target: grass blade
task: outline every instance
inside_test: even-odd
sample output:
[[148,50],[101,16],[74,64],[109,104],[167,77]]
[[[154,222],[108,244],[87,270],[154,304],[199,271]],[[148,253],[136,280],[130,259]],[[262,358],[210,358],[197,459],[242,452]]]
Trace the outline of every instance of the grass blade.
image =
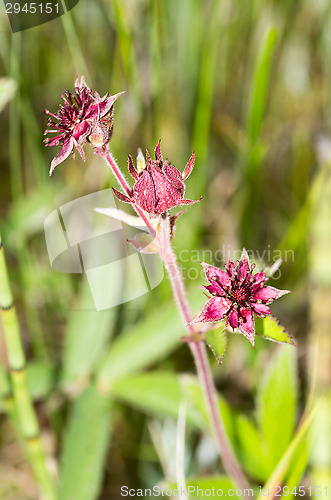
[[74,402],[64,443],[63,451],[61,456],[59,500],[96,500],[102,482],[103,468],[110,436],[111,416],[111,401],[98,393],[93,386],[89,386]]

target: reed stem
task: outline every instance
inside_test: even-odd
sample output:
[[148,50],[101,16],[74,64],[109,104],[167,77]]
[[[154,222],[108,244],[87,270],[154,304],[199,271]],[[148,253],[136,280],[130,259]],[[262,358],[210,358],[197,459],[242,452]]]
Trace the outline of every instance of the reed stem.
[[30,395],[28,391],[26,373],[26,360],[21,337],[20,328],[10,286],[2,242],[0,234],[0,316],[4,332],[5,342],[9,367],[15,417],[22,438],[25,444],[28,457],[36,479],[39,488],[44,500],[57,500],[55,485],[46,465],[46,457],[43,446],[41,441],[39,425],[36,414]]

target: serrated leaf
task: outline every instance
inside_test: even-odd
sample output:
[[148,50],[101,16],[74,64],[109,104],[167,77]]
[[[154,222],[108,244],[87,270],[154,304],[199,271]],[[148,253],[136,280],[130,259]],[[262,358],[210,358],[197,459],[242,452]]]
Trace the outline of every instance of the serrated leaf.
[[227,347],[227,343],[228,339],[223,326],[223,325],[222,326],[212,330],[208,330],[205,335],[205,339],[206,343],[214,355],[220,365],[225,354]]
[[292,437],[296,420],[298,389],[296,351],[283,346],[278,352],[266,374],[262,378],[257,391],[257,419],[262,436],[266,443],[265,452],[265,460],[266,466],[270,468],[269,473],[276,464],[286,449]]
[[64,442],[63,451],[61,456],[60,475],[59,500],[96,500],[101,486],[103,474],[103,468],[110,436],[111,416],[111,401],[96,391],[94,387],[90,386],[74,401]]
[[279,343],[284,343],[296,346],[295,342],[290,335],[278,321],[277,319],[271,316],[268,316],[264,318],[256,318],[255,322],[255,326],[256,334],[261,336],[269,340]]

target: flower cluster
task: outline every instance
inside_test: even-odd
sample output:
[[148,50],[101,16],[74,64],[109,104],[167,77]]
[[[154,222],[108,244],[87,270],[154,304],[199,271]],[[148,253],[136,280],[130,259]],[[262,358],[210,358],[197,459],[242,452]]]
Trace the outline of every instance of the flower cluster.
[[139,173],[134,167],[131,156],[129,156],[128,163],[128,169],[135,182],[129,197],[114,189],[113,190],[116,196],[122,201],[135,204],[153,217],[161,214],[173,207],[184,205],[190,205],[196,203],[201,200],[193,200],[184,199],[185,187],[184,181],[188,178],[194,167],[195,156],[193,152],[182,174],[177,168],[168,163],[167,159],[163,160],[159,141],[155,149],[155,160],[152,160],[147,150],[146,155],[147,163]]
[[45,131],[44,135],[51,133],[59,134],[51,138],[46,138],[44,142],[46,146],[62,145],[61,152],[51,161],[50,175],[58,164],[65,160],[73,150],[74,145],[77,150],[85,162],[85,157],[82,145],[89,143],[97,150],[107,145],[111,137],[113,128],[113,105],[116,100],[123,92],[110,96],[107,94],[102,97],[95,91],[93,91],[86,85],[83,75],[80,81],[76,78],[74,93],[67,91],[62,95],[64,101],[56,115],[47,110],[44,112],[49,115],[47,126],[50,127]]
[[[130,217],[131,223],[136,227],[142,220],[149,229],[152,236],[156,228],[168,217],[170,230],[169,239],[173,238],[176,219],[182,212],[172,216],[167,211],[174,207],[194,204],[201,200],[191,200],[184,198],[186,186],[185,182],[194,168],[195,154],[193,153],[182,173],[162,157],[160,140],[155,149],[155,160],[146,150],[146,163],[140,151],[137,170],[130,155],[128,161],[128,169],[134,180],[133,188],[128,184],[109,152],[107,146],[112,134],[113,126],[113,105],[120,94],[100,96],[89,88],[82,77],[80,81],[76,79],[74,94],[67,91],[62,96],[64,103],[56,114],[45,111],[49,115],[48,128],[44,134],[57,133],[54,137],[45,139],[45,146],[62,145],[61,151],[51,162],[50,176],[56,166],[67,158],[75,147],[85,161],[83,146],[88,143],[92,145],[96,153],[104,157],[118,180],[124,192],[112,189],[119,200],[133,205],[139,216],[132,221],[132,216],[111,209],[101,212],[121,220]],[[269,304],[290,291],[277,289],[266,285],[268,279],[264,271],[253,274],[254,264],[250,268],[247,254],[244,249],[240,260],[235,263],[231,262],[223,270],[208,264],[202,263],[209,285],[203,286],[210,294],[208,301],[197,316],[191,323],[213,323],[225,320],[225,327],[230,326],[233,330],[238,329],[254,346],[255,334],[254,316],[263,317],[271,314]],[[134,240],[128,240],[140,251],[151,253],[160,250],[160,241],[154,242],[138,235]]]
[[212,296],[204,306],[192,323],[212,323],[221,321],[226,319],[225,326],[229,326],[233,329],[238,328],[254,347],[255,329],[253,314],[259,317],[264,317],[272,313],[268,305],[276,299],[290,292],[287,290],[279,290],[270,286],[266,286],[267,278],[264,271],[253,274],[254,264],[250,267],[248,261],[247,253],[244,249],[240,260],[235,263],[231,262],[222,270],[214,266],[202,263],[207,278],[210,284],[204,287]]

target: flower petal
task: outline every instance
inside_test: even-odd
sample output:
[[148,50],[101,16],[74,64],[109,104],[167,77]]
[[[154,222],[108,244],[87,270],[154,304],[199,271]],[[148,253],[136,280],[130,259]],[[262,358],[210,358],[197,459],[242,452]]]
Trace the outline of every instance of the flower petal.
[[181,201],[181,196],[177,189],[176,189],[165,175],[153,166],[152,166],[150,171],[152,177],[155,190],[155,200],[156,198],[155,209],[156,213],[161,213],[170,208],[178,205]]
[[204,306],[197,317],[191,323],[195,323],[204,322],[211,323],[216,322],[222,320],[232,305],[230,300],[222,297],[212,297]]
[[71,136],[70,139],[65,140],[65,141],[61,150],[59,154],[52,160],[50,169],[49,174],[49,176],[51,176],[56,166],[65,160],[69,155],[73,148],[74,139]]
[[85,120],[80,123],[76,125],[72,133],[73,138],[78,141],[81,136],[86,137],[88,134],[91,128],[90,124]]
[[269,286],[265,286],[254,293],[253,294],[252,298],[254,301],[261,300],[264,302],[270,303],[274,300],[277,299],[286,294],[291,293],[289,290],[279,290],[273,287]]
[[169,181],[176,189],[180,191],[181,195],[183,195],[184,194],[185,186],[182,180],[181,174],[177,168],[171,165],[167,164],[166,160],[162,168],[163,172]]
[[146,169],[141,173],[140,177],[136,182],[134,186],[133,191],[134,196],[133,197],[140,207],[147,212],[154,212],[156,202],[154,184],[152,178],[150,174]]
[[237,270],[238,278],[240,281],[244,281],[246,277],[250,270],[248,260],[244,257],[242,256],[237,266]]
[[252,311],[242,307],[240,310],[240,316],[243,321],[239,323],[239,329],[242,334],[249,340],[253,347],[254,347],[255,329],[254,321]]
[[257,304],[252,303],[251,306],[255,313],[260,316],[263,316],[271,314],[271,312],[270,308],[266,305],[261,303],[255,303]]
[[265,272],[259,272],[255,274],[252,279],[252,283],[255,285],[259,285],[265,281],[267,279],[265,275]]
[[225,296],[225,292],[221,286],[215,281],[214,280],[211,284],[203,287],[204,288],[209,291],[209,293],[216,296],[221,296],[219,297]]
[[231,288],[231,281],[229,275],[224,271],[214,266],[201,262],[202,267],[203,266],[206,276],[208,280],[211,284],[216,281],[220,286],[225,288],[227,289]]
[[225,267],[227,271],[227,272],[232,279],[234,276],[235,266],[234,264],[230,259],[228,265],[225,266]]
[[83,149],[79,143],[74,139],[76,138],[73,138],[73,143],[75,146],[81,157],[84,162],[85,162],[85,155]]
[[233,310],[234,311],[231,311],[228,317],[228,323],[231,327],[233,330],[238,327],[239,321],[238,315],[237,311]]

